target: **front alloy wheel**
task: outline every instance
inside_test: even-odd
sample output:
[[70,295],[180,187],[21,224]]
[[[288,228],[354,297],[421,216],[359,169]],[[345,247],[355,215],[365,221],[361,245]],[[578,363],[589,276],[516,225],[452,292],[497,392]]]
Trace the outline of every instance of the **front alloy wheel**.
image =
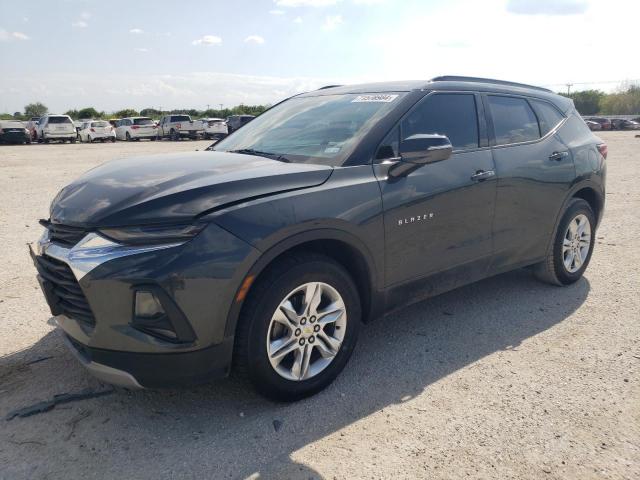
[[271,365],[278,374],[286,379],[294,381],[306,380],[317,375],[330,365],[338,352],[343,341],[347,324],[346,307],[340,294],[330,285],[320,282],[313,282],[299,286],[287,295],[272,316],[267,335],[267,349]]
[[325,255],[310,252],[293,254],[282,259],[262,273],[251,289],[241,313],[235,339],[234,361],[235,371],[241,375],[247,377],[260,393],[277,400],[292,401],[311,395],[323,389],[335,379],[345,366],[356,344],[361,318],[361,309],[359,293],[350,275],[343,266]]

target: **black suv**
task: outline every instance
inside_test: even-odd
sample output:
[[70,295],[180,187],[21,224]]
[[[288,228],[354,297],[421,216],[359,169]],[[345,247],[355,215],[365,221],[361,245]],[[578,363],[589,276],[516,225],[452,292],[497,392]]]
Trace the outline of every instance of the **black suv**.
[[323,389],[341,372],[353,351],[361,325],[397,307],[509,270],[530,265],[540,279],[559,286],[578,281],[589,263],[604,205],[606,146],[589,131],[570,100],[540,88],[493,80],[459,77],[439,77],[430,81],[342,86],[302,94],[281,102],[207,151],[113,161],[92,170],[62,190],[53,201],[43,235],[31,251],[44,293],[70,348],[93,374],[111,383],[134,387],[152,387],[200,382],[227,375],[232,368],[248,377],[262,393],[280,399],[294,400]]
[[256,117],[252,115],[233,115],[228,117],[227,117],[226,121],[228,133],[232,133],[233,131],[237,130],[251,121]]

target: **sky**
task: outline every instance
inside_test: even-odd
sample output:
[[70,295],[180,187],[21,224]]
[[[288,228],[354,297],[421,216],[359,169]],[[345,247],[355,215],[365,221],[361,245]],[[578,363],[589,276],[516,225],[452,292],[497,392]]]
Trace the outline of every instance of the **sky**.
[[0,112],[21,111],[28,102],[40,101],[56,112],[91,106],[108,112],[123,108],[195,108],[274,103],[291,95],[326,85],[391,80],[427,79],[440,75],[468,75],[510,80],[566,90],[565,83],[574,83],[573,89],[598,88],[609,91],[618,87],[620,81],[640,81],[640,57],[632,43],[637,43],[637,20],[640,16],[640,0],[168,0],[31,0],[27,2],[0,0]]

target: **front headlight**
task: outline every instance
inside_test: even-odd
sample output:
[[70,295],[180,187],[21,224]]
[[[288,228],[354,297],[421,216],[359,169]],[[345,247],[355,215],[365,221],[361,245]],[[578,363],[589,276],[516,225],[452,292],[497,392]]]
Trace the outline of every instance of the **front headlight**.
[[103,236],[118,243],[130,245],[144,245],[183,242],[196,236],[207,225],[204,223],[197,224],[162,226],[144,226],[100,229],[99,233]]

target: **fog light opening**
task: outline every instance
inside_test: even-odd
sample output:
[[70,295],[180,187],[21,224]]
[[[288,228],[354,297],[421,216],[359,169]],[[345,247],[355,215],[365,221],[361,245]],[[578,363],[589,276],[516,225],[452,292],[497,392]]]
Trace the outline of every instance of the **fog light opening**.
[[152,292],[141,290],[136,292],[135,301],[135,316],[139,318],[150,319],[156,318],[164,315],[165,312],[160,302]]

